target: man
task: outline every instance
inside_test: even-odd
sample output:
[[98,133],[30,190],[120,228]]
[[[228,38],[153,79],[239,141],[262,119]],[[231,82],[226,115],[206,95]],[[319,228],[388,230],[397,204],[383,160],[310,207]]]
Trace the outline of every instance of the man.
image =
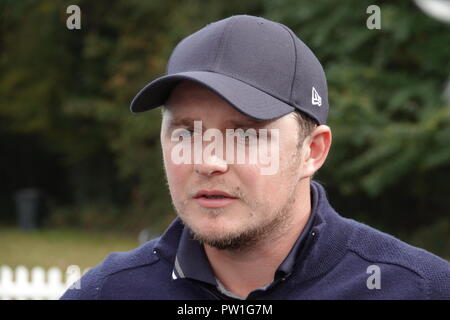
[[170,58],[166,75],[148,84],[133,100],[131,110],[136,113],[163,105],[161,136],[165,170],[173,204],[179,216],[163,235],[130,252],[112,254],[81,278],[76,289],[67,290],[62,299],[450,299],[450,264],[424,250],[412,247],[390,236],[337,214],[328,202],[324,188],[311,178],[325,161],[331,145],[332,137],[330,128],[325,124],[328,112],[327,87],[325,75],[321,65],[309,48],[286,26],[258,17],[239,15],[210,24],[179,43]]

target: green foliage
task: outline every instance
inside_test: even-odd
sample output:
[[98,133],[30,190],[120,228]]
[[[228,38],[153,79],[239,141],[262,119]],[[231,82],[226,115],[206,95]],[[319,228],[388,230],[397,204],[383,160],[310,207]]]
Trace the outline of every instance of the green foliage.
[[[317,176],[325,184],[336,208],[345,215],[362,218],[388,230],[405,230],[446,216],[450,201],[446,193],[450,167],[450,105],[442,95],[450,70],[450,37],[449,26],[427,17],[410,1],[320,0],[202,1],[198,0],[178,1],[65,1],[26,0],[0,2],[0,72],[0,131],[12,141],[18,141],[20,136],[32,136],[43,144],[42,154],[52,154],[54,166],[62,166],[66,171],[57,177],[66,183],[62,190],[71,196],[63,201],[57,193],[48,191],[56,208],[72,206],[79,223],[105,225],[131,220],[130,225],[150,224],[161,230],[173,216],[163,172],[159,142],[160,115],[158,110],[136,115],[129,113],[129,104],[134,95],[147,83],[164,73],[167,60],[177,42],[210,22],[235,14],[244,13],[263,16],[286,24],[310,46],[323,64],[328,77],[330,108],[329,124],[333,132],[333,145],[328,160]],[[66,6],[78,3],[82,12],[82,30],[69,31],[65,26]],[[366,29],[366,7],[377,3],[381,9],[381,30]],[[110,212],[111,217],[106,219],[88,218],[102,202],[119,209],[101,211]],[[4,173],[5,179],[14,180],[17,174]],[[126,219],[116,219],[118,212],[122,212]],[[3,155],[0,165],[7,162]]]
[[438,220],[434,223],[428,226],[423,227],[419,227],[417,231],[412,235],[406,237],[411,244],[418,247],[426,249],[449,260],[450,260],[450,237],[448,236],[450,233],[450,222],[448,218]]

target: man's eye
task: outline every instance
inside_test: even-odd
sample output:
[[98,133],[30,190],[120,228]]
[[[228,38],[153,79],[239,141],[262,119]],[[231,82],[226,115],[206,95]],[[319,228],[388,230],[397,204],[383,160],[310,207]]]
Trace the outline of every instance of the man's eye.
[[186,129],[184,129],[182,135],[187,136],[193,136],[194,134],[194,130]]
[[199,130],[195,130],[194,128],[186,128],[182,129],[184,131],[184,135],[187,137],[195,137],[193,136],[201,137],[203,133]]
[[180,137],[182,137],[186,139],[188,138],[192,138],[194,134],[194,130],[182,128],[177,129],[178,133],[176,134]]

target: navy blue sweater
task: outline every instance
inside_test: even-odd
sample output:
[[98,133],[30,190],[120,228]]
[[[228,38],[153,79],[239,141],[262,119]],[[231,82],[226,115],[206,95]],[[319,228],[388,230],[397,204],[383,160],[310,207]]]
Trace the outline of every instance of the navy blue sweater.
[[[343,218],[329,205],[324,188],[316,182],[312,182],[312,186],[316,191],[314,221],[300,253],[295,255],[296,259],[291,273],[265,290],[260,290],[258,294],[249,295],[247,299],[450,299],[450,263],[424,250],[413,247],[393,237],[350,219]],[[82,277],[79,284],[65,293],[61,299],[219,299],[227,297],[217,293],[216,289],[209,285],[193,279],[174,276],[175,259],[184,228],[178,217],[161,237],[150,241],[131,251],[110,254],[105,260]]]

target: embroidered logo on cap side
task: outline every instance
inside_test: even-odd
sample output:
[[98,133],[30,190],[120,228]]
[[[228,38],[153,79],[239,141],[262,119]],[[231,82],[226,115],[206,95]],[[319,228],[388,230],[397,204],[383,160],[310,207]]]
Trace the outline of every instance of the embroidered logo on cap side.
[[321,106],[322,104],[322,99],[314,87],[312,87],[312,96],[311,100],[313,105]]

